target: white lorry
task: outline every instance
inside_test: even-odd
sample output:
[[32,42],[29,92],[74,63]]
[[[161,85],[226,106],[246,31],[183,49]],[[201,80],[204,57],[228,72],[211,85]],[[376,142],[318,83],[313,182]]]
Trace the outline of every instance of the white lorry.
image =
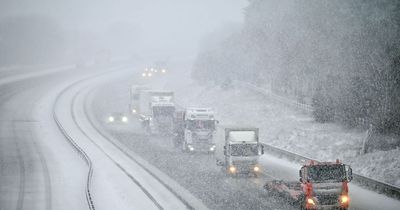
[[264,150],[263,146],[259,141],[259,128],[247,127],[225,126],[218,126],[217,130],[216,149],[215,158],[216,156],[216,162],[218,166],[222,166],[224,170],[227,174],[235,175],[240,174],[252,174],[256,176],[261,173],[261,169],[259,163],[259,157],[264,154]]
[[136,115],[141,112],[140,107],[140,100],[143,95],[144,92],[149,90],[149,88],[145,86],[136,85],[132,85],[130,91],[130,98],[129,107],[131,114]]
[[171,134],[173,129],[173,118],[175,110],[174,97],[174,93],[170,91],[160,91],[148,90],[140,91],[139,110],[140,110],[139,115],[142,122],[143,127],[150,133],[155,134]]
[[180,141],[181,147],[184,151],[194,152],[195,151],[209,152],[214,153],[215,149],[215,143],[214,141],[216,133],[216,124],[217,122],[214,117],[214,111],[210,108],[187,108],[184,113],[183,119],[184,121],[183,126],[184,126],[183,130],[182,141]]

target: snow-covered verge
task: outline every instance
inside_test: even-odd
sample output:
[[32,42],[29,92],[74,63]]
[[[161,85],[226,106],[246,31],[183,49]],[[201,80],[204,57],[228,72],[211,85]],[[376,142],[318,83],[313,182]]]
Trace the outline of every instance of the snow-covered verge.
[[225,91],[215,84],[200,85],[190,79],[189,72],[180,70],[191,68],[187,66],[176,66],[177,71],[175,75],[171,75],[171,78],[184,75],[185,79],[175,80],[169,80],[165,85],[165,89],[173,89],[176,94],[177,102],[185,106],[207,106],[215,108],[219,119],[221,123],[252,125],[260,128],[260,135],[264,143],[268,144],[315,159],[326,161],[334,160],[338,158],[351,165],[356,173],[395,185],[400,187],[400,158],[400,150],[396,149],[384,152],[380,151],[363,155],[359,155],[362,143],[365,136],[365,132],[354,129],[347,129],[339,125],[332,123],[327,123],[323,124],[315,122],[310,114],[305,113],[292,107],[287,106],[266,96],[244,88],[234,87]]

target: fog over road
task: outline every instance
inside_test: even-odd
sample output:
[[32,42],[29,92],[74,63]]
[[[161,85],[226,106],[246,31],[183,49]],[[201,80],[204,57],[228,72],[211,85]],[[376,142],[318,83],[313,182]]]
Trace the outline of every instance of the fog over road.
[[384,0],[325,1],[321,0],[168,0],[58,0],[1,0],[0,8],[0,210],[139,209],[291,209],[324,207],[357,210],[400,209],[400,67],[400,1]]

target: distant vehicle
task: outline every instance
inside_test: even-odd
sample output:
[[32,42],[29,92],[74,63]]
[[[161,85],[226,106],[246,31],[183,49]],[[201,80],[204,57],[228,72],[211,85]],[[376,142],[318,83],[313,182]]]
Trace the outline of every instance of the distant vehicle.
[[114,112],[110,114],[109,114],[106,120],[106,122],[111,123],[121,123],[125,124],[129,122],[130,121],[127,114],[119,112]]
[[225,126],[219,126],[217,130],[216,151],[216,161],[218,166],[222,166],[225,172],[230,175],[245,174],[249,175],[251,174],[257,176],[261,173],[261,168],[259,164],[259,157],[264,153],[264,149],[263,145],[259,141],[259,128],[249,127]]
[[263,186],[267,191],[284,197],[289,200],[293,204],[298,205],[302,209],[312,210],[317,209],[335,209],[348,210],[350,201],[348,184],[352,179],[352,169],[347,165],[343,164],[338,160],[335,162],[325,162],[319,163],[312,161],[301,168],[299,173],[300,177],[300,181],[288,181],[276,180],[268,182]]
[[157,74],[162,75],[167,73],[167,69],[164,67],[158,65],[154,65],[156,66],[150,67],[145,68],[143,72],[141,74],[142,77],[147,78],[153,77],[157,75]]
[[146,91],[150,89],[149,88],[145,86],[136,85],[132,85],[130,91],[130,100],[129,105],[130,111],[133,115],[137,115],[141,112],[140,107],[140,98],[142,94],[141,93],[142,91]]
[[180,146],[183,151],[187,151],[191,152],[198,151],[214,153],[215,149],[215,145],[216,125],[217,121],[215,120],[214,111],[210,108],[187,108],[183,114],[183,122],[182,127],[183,135],[181,137]]
[[146,78],[146,77],[148,78],[153,77],[153,76],[155,73],[153,68],[148,69],[150,68],[145,68],[144,72],[142,72],[141,76]]
[[163,74],[167,73],[167,69],[168,69],[167,65],[167,61],[157,61],[155,62],[154,63],[153,68],[156,73],[160,73]]
[[173,126],[173,117],[175,110],[174,97],[174,93],[171,91],[160,91],[148,90],[140,91],[139,100],[139,107],[138,107],[140,119],[143,127],[147,132],[155,134],[160,134],[165,135],[172,134]]

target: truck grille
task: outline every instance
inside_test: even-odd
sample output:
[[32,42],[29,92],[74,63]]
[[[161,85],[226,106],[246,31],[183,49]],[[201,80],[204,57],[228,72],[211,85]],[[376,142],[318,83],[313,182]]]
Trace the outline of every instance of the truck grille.
[[339,196],[337,195],[318,195],[317,198],[319,202],[320,205],[334,205],[338,203]]

